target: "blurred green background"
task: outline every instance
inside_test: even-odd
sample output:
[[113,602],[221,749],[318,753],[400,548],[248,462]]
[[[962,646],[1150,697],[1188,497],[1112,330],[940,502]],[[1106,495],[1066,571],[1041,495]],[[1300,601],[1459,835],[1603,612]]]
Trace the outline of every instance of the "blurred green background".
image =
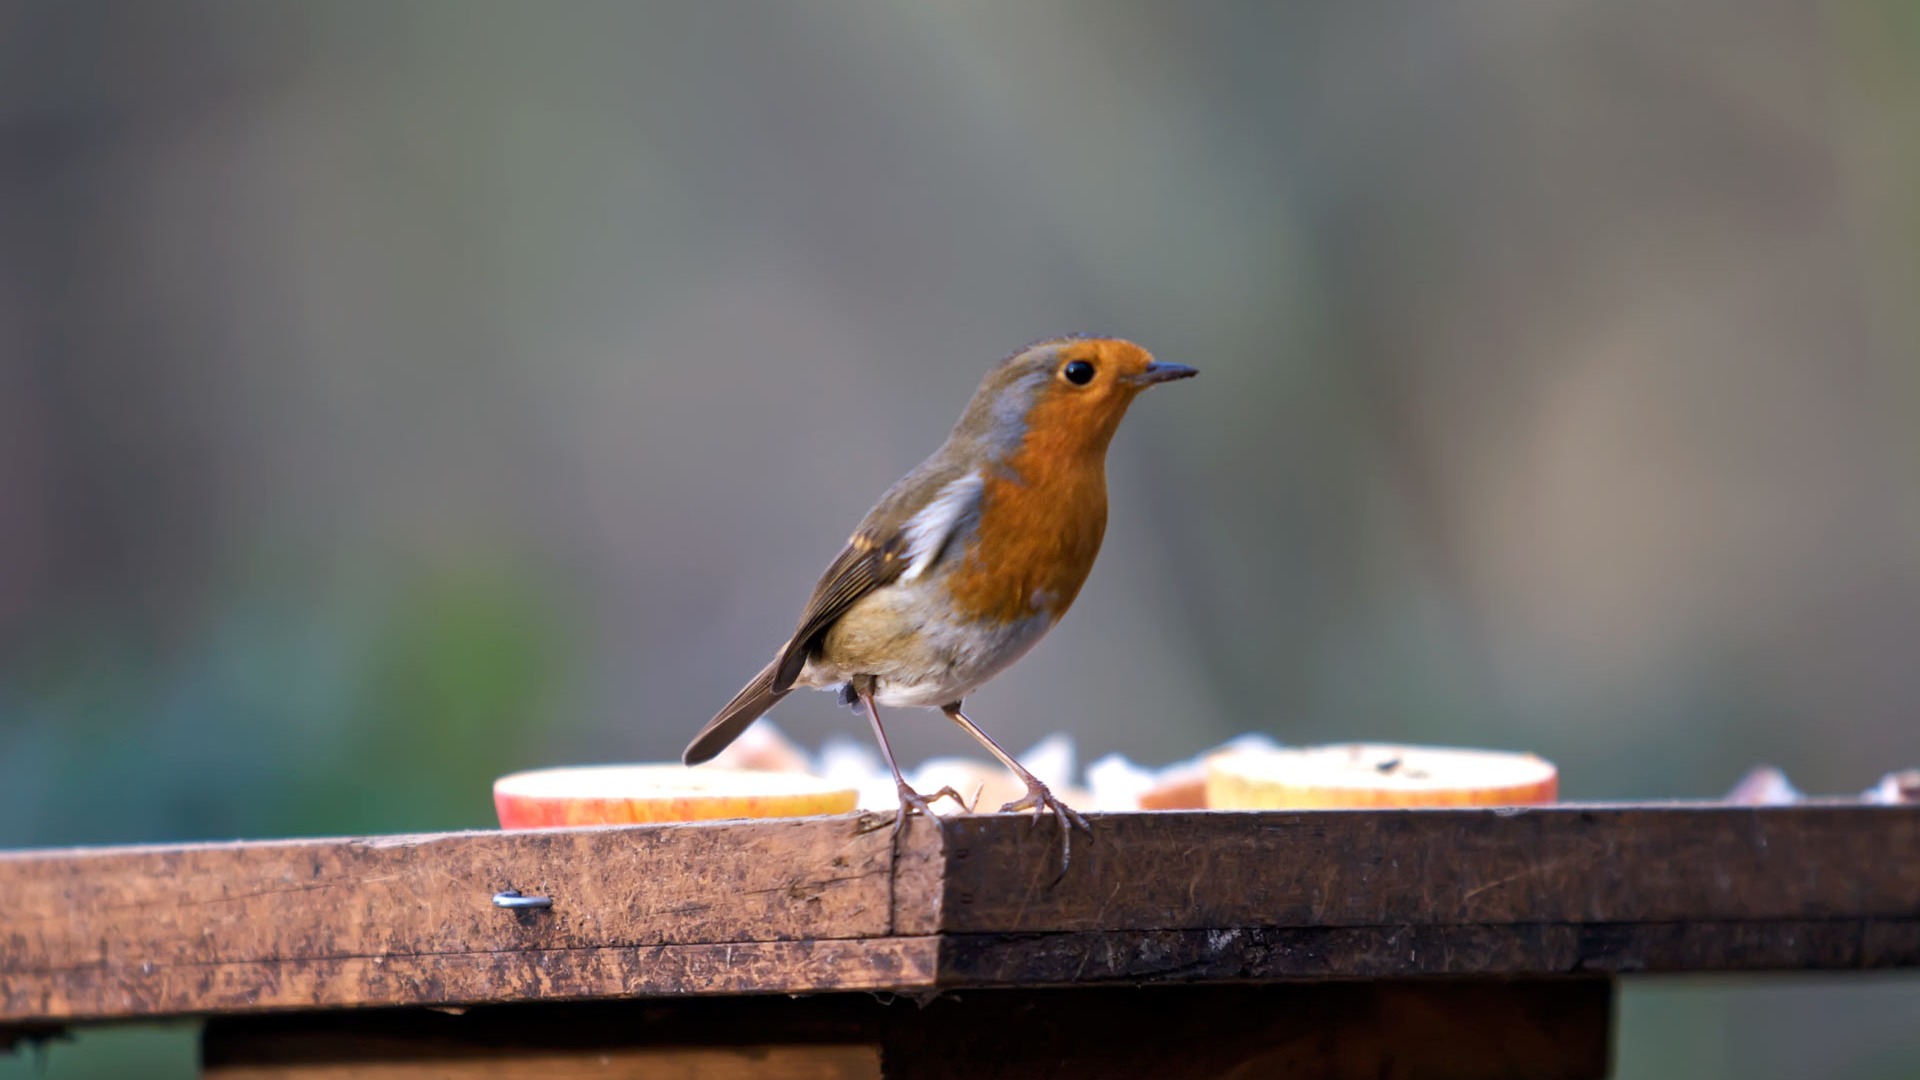
[[[0,0],[0,847],[485,827],[494,775],[544,763],[669,758],[781,639],[819,570],[878,492],[938,443],[987,366],[1029,340],[1078,329],[1127,336],[1204,376],[1141,403],[1115,445],[1108,547],[1073,615],[1029,658],[970,702],[1013,747],[1065,729],[1089,758],[1113,750],[1159,764],[1253,729],[1293,742],[1359,737],[1527,747],[1559,762],[1568,798],[1717,795],[1762,760],[1814,792],[1855,792],[1920,752],[1920,7],[1909,0],[1211,4],[1062,0],[1045,3]],[[1622,1077],[1912,1077],[1920,1066],[1920,980],[1631,983],[1620,1022]],[[188,1076],[192,1029],[103,1033],[0,1059],[0,1077]],[[863,729],[825,695],[800,696],[776,716],[803,743]],[[950,724],[897,723],[907,759],[970,749]]]

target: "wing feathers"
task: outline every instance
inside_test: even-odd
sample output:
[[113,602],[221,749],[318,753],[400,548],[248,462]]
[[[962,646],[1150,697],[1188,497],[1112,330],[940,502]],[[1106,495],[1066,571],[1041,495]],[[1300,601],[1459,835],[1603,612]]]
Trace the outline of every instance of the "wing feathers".
[[770,663],[740,690],[736,695],[696,736],[683,753],[683,764],[694,765],[711,759],[736,738],[744,729],[781,699],[789,691],[773,689],[774,664]]
[[896,535],[883,543],[863,534],[857,534],[823,575],[794,634],[777,660],[772,686],[781,693],[789,690],[803,668],[814,640],[858,599],[898,578],[906,564],[901,557],[902,538]]
[[903,531],[907,547],[904,557],[909,565],[901,576],[902,580],[914,580],[936,563],[958,527],[977,507],[985,482],[978,471],[968,473],[946,484],[925,507],[910,520]]
[[902,525],[885,534],[875,527],[876,520],[900,520],[885,512],[895,505],[891,498],[882,501],[823,575],[796,630],[776,664],[772,687],[783,693],[792,687],[821,635],[855,603],[868,594],[895,581],[915,579],[937,563],[956,531],[975,514],[984,482],[978,472],[969,472],[940,485],[933,498]]

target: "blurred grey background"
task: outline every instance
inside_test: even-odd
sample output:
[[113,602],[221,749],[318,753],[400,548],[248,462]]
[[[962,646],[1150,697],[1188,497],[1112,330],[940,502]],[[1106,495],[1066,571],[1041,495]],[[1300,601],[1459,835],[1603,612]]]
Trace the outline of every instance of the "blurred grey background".
[[[1066,729],[1083,751],[1162,763],[1252,729],[1302,743],[1355,737],[1525,747],[1559,762],[1568,798],[1713,796],[1765,760],[1811,791],[1851,792],[1920,757],[1920,9],[1908,0],[1233,5],[1074,0],[1043,3],[0,0],[0,847],[488,826],[492,777],[535,764],[669,758],[784,636],[815,577],[874,496],[936,445],[989,365],[1028,340],[1080,329],[1128,337],[1204,375],[1140,401],[1114,449],[1108,547],[1075,611],[1033,655],[973,700],[975,716],[1017,748]],[[1621,1025],[1622,1077],[1911,1077],[1920,1066],[1920,981],[1652,983],[1630,988]],[[185,1075],[192,1032],[101,1034],[0,1060],[0,1076]],[[800,696],[775,715],[803,743],[864,728],[825,695]],[[968,747],[949,724],[900,719],[895,742],[909,760]]]

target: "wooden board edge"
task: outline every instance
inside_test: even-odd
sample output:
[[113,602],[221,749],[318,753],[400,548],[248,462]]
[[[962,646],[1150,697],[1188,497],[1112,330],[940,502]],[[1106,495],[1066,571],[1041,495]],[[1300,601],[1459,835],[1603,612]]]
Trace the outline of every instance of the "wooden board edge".
[[956,818],[945,835],[948,869],[940,930],[950,933],[1052,933],[1273,925],[1328,926],[1505,924],[1855,918],[1903,918],[1920,914],[1920,863],[1905,856],[1920,847],[1920,806],[1814,805],[1747,807],[1705,804],[1401,810],[1173,811],[1091,815],[1093,837],[1076,847],[1073,865],[1063,877],[1057,870],[1057,837],[999,814]]
[[1546,977],[1673,973],[1850,971],[1920,968],[1920,919],[1907,920],[1837,920],[1782,922],[1685,922],[1654,924],[1570,924],[1272,928],[942,935],[939,957],[940,988],[1318,980]]
[[[0,924],[0,1008],[13,982],[45,972],[367,956],[873,938],[890,934],[896,854],[885,832],[864,828],[870,819],[852,816],[741,822],[705,830],[619,829],[539,830],[316,843],[226,845],[16,858],[0,861],[0,892],[10,904]],[[508,909],[496,899],[511,890],[544,906]]]
[[938,938],[922,936],[795,941],[369,956],[157,966],[127,969],[105,966],[10,977],[0,998],[0,1025],[56,1025],[192,1015],[401,1006],[458,1007],[495,1003],[718,995],[805,994],[839,991],[922,991],[933,987],[937,972]]

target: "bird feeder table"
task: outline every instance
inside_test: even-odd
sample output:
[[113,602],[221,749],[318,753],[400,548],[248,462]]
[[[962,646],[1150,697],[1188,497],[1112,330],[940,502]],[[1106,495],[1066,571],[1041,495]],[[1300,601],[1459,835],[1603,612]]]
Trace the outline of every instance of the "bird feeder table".
[[1859,971],[1920,966],[1920,807],[1831,802],[1760,808],[1704,804],[1562,806],[1532,809],[1097,814],[1061,877],[1057,825],[1004,814],[915,821],[895,838],[890,815],[0,853],[0,1043],[90,1024],[202,1017],[204,1075],[225,1078],[582,1076],[765,1077],[1315,1077],[1592,1078],[1608,1074],[1616,977],[1646,973]]

